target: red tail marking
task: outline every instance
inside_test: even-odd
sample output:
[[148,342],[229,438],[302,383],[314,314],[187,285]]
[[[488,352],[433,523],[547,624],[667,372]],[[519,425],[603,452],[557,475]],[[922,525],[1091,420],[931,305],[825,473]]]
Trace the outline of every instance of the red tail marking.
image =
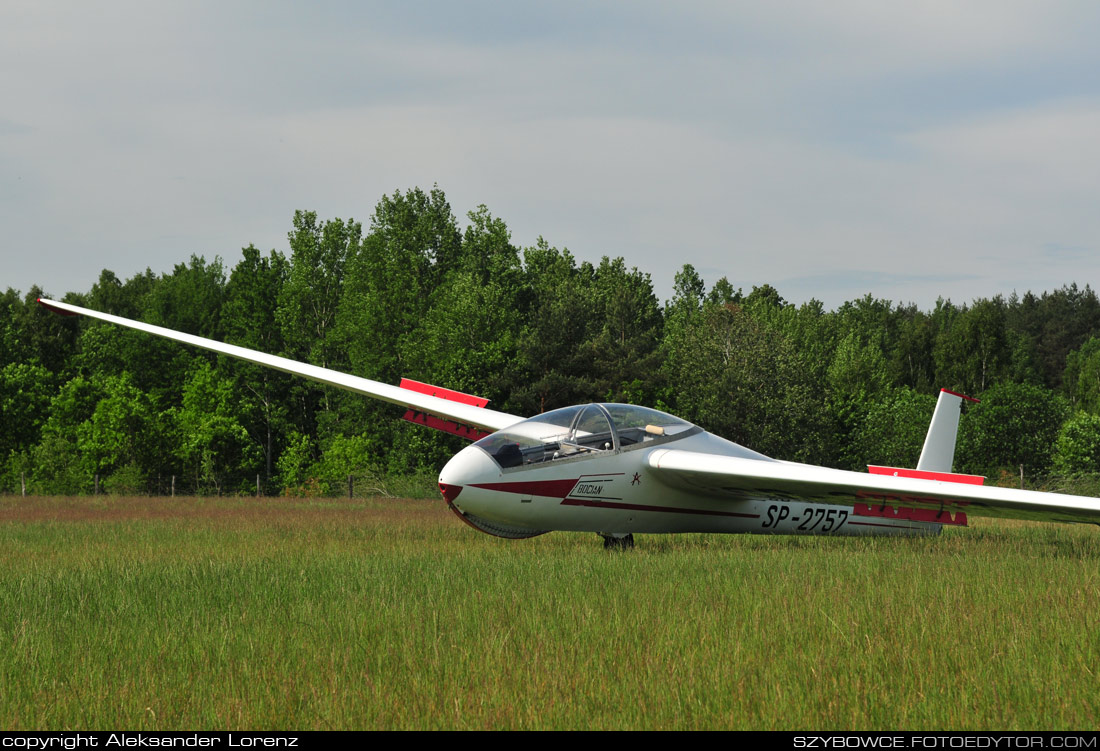
[[985,476],[938,472],[904,468],[900,468],[872,465],[868,465],[868,471],[872,474],[941,481],[946,482],[954,482],[966,484],[983,485]]
[[941,391],[970,401],[976,403],[980,403],[980,400],[942,387]]

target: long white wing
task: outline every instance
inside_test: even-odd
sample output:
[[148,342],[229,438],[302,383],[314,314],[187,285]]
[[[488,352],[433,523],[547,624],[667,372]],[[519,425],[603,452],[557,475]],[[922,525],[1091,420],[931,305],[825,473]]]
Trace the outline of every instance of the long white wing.
[[315,381],[389,402],[486,430],[497,431],[521,421],[523,417],[448,400],[383,383],[205,338],[64,303],[40,298],[38,302],[46,307],[62,313],[84,315],[188,344],[228,356],[304,377]]
[[849,505],[858,503],[866,505],[956,511],[974,515],[1051,521],[1100,523],[1100,499],[1088,497],[853,472],[780,461],[766,461],[672,449],[657,449],[648,456],[649,467],[662,482],[718,498],[774,498]]

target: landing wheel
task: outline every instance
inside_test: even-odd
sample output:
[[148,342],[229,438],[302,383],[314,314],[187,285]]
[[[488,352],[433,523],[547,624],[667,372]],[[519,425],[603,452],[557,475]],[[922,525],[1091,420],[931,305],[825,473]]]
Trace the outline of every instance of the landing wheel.
[[609,535],[601,534],[600,536],[603,538],[605,550],[626,550],[635,548],[633,534],[619,535]]

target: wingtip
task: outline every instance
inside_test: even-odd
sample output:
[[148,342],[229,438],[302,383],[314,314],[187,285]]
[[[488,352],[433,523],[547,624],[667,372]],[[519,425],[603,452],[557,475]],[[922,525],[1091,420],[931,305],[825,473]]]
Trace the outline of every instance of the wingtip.
[[57,314],[64,316],[77,316],[77,313],[59,308],[54,301],[40,297],[36,298],[36,302],[43,307]]

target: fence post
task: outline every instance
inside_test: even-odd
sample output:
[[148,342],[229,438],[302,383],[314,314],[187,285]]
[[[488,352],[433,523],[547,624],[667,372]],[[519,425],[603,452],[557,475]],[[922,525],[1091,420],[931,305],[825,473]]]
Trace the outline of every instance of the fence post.
[[1020,463],[1019,467],[1020,477],[1020,490],[1024,489],[1024,465]]
[[353,494],[353,480],[352,475],[348,474],[348,498],[352,500]]
[[174,497],[175,493],[175,484],[176,476],[173,474],[171,477],[171,497],[175,498]]
[[94,477],[94,495],[99,495],[99,482],[100,478],[97,472]]
[[261,494],[260,491],[260,476],[258,473],[256,476],[256,497],[259,498]]
[[26,491],[25,472],[21,472],[21,484],[22,496],[25,497],[26,495]]

